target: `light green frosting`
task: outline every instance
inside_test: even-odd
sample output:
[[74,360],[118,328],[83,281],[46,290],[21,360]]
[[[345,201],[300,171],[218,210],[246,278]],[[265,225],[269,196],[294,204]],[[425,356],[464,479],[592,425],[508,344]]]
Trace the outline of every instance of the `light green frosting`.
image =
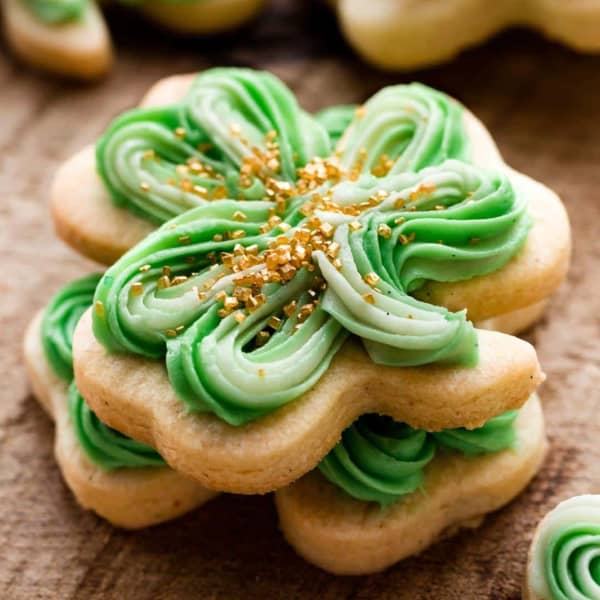
[[[214,69],[199,76],[183,104],[164,109],[134,111],[117,120],[98,144],[98,167],[114,201],[158,220],[183,211],[123,256],[105,275],[95,294],[94,334],[109,351],[134,353],[151,358],[165,358],[169,377],[177,394],[190,410],[213,413],[237,426],[291,402],[319,381],[348,332],[360,337],[374,363],[397,366],[445,363],[473,365],[477,362],[477,336],[464,311],[456,313],[418,300],[409,295],[428,281],[459,281],[498,270],[522,248],[530,225],[525,203],[504,174],[484,171],[460,160],[469,157],[461,105],[440,93],[417,84],[385,88],[356,111],[337,148],[337,159],[324,162],[319,158],[331,153],[330,135],[336,138],[335,127],[325,127],[300,109],[290,91],[272,75],[241,69]],[[231,295],[240,280],[263,267],[252,265],[233,270],[220,259],[240,247],[252,247],[263,260],[276,236],[286,235],[291,249],[299,234],[315,228],[314,219],[330,228],[336,259],[315,246],[310,264],[304,265],[287,284],[269,283],[251,292],[264,294],[264,303],[241,322],[225,311],[218,294]],[[173,183],[179,171],[196,161],[210,169],[211,176],[198,181],[186,167],[181,175],[208,190],[221,186],[232,199],[205,200]],[[264,176],[243,176],[250,157],[268,152],[271,139],[278,141],[278,164]],[[261,348],[254,344],[255,335],[266,328],[272,316],[282,320],[282,325]],[[321,174],[311,189],[302,188],[306,178],[297,183],[298,168],[304,165]],[[314,310],[298,329],[301,307],[312,302]],[[164,268],[178,285],[160,288]],[[281,184],[289,192],[283,207],[276,191]],[[284,224],[265,228],[267,221],[279,214]],[[305,206],[320,200],[328,199],[306,216]]]
[[536,531],[530,554],[530,562],[528,566],[528,586],[542,600],[600,600],[600,495],[584,495],[571,498],[561,503],[544,518]]
[[78,442],[90,460],[105,470],[126,467],[164,466],[165,462],[153,448],[125,436],[102,423],[80,395],[73,379],[72,339],[75,328],[81,316],[92,304],[95,287],[100,279],[100,275],[93,274],[67,284],[57,292],[46,307],[42,321],[41,336],[46,357],[54,373],[62,379],[71,382],[68,397],[70,417]]
[[515,440],[514,423],[518,415],[518,410],[511,410],[488,421],[481,428],[471,429],[459,428],[446,430],[432,434],[438,445],[459,451],[466,455],[476,455],[495,452],[514,446]]
[[395,502],[422,486],[425,467],[434,457],[437,447],[443,446],[467,455],[496,452],[513,446],[515,436],[514,421],[519,411],[510,411],[492,419],[480,428],[469,431],[464,429],[454,429],[432,434],[422,430],[416,430],[403,423],[396,422],[389,417],[371,414],[362,416],[342,434],[342,439],[319,465],[319,469],[328,480],[356,499],[377,502],[383,507]]

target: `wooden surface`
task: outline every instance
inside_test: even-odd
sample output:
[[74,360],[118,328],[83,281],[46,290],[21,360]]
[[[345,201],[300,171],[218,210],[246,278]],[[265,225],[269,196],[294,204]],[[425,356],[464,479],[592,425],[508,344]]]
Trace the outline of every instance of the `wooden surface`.
[[[536,521],[558,501],[576,493],[600,492],[600,234],[600,58],[579,56],[527,32],[507,33],[445,67],[405,77],[384,75],[358,63],[335,32],[335,24],[323,7],[305,0],[293,4],[275,0],[271,13],[255,27],[218,42],[180,41],[113,12],[112,22],[120,59],[113,76],[95,87],[82,87],[46,78],[15,64],[0,45],[0,251],[3,273],[0,290],[0,597],[8,599],[57,598],[295,598],[518,599],[527,548]],[[59,285],[92,268],[54,238],[47,211],[47,190],[57,164],[91,141],[117,112],[132,105],[156,78],[215,65],[240,64],[271,69],[292,86],[307,109],[317,109],[331,103],[361,101],[382,85],[415,78],[438,87],[462,99],[490,128],[509,163],[555,188],[566,199],[576,239],[574,264],[567,284],[555,298],[545,320],[530,334],[549,378],[542,390],[552,448],[542,472],[523,495],[500,513],[490,516],[476,533],[465,532],[382,574],[361,578],[334,578],[298,559],[279,534],[271,497],[221,497],[197,512],[172,523],[139,533],[120,532],[75,505],[52,458],[53,427],[31,396],[21,363],[20,346],[25,323]]]

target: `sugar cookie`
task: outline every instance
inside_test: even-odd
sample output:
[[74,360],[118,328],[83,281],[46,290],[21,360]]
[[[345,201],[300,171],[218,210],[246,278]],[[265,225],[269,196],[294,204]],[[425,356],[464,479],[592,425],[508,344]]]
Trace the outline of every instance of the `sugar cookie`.
[[[501,334],[477,330],[467,317],[489,319],[524,309],[526,322],[562,278],[570,255],[568,225],[560,202],[544,187],[503,166],[488,135],[473,119],[466,128],[463,107],[443,94],[417,84],[384,88],[362,107],[314,118],[299,108],[291,92],[274,76],[245,69],[213,69],[196,78],[184,102],[129,112],[117,119],[96,145],[98,172],[114,203],[150,221],[165,223],[127,252],[105,273],[96,290],[93,311],[80,322],[74,341],[76,382],[93,409],[110,425],[157,448],[175,468],[213,489],[246,493],[265,492],[286,485],[316,466],[335,444],[344,428],[364,412],[381,411],[411,426],[430,431],[479,426],[502,413],[521,406],[543,379],[535,354],[528,344]],[[476,152],[480,165],[469,161],[476,140],[487,145],[488,155]],[[164,83],[165,93],[173,95],[188,82],[179,79]],[[337,150],[332,153],[331,138],[338,136]],[[350,120],[340,135],[340,120]]]
[[[470,435],[478,445],[483,441],[474,431],[459,434],[463,439],[446,440],[465,453],[439,451],[425,468],[423,480],[417,489],[384,507],[354,498],[330,483],[318,472],[311,473],[290,486],[276,492],[276,502],[281,528],[286,538],[301,556],[323,569],[338,574],[367,574],[382,570],[396,562],[424,550],[447,532],[478,525],[484,515],[501,507],[521,492],[538,470],[545,454],[546,444],[542,411],[537,399],[534,395],[519,412],[515,425],[515,439],[511,448],[486,454],[477,451],[487,449],[485,445],[468,447]],[[400,448],[393,448],[390,438],[374,437],[370,431],[370,437],[344,440],[350,454],[346,459],[346,469],[338,468],[347,478],[358,477],[354,485],[361,481],[374,486],[369,468],[387,466],[388,471],[398,468],[392,451],[402,450],[401,459],[405,468],[414,468],[415,457]],[[384,490],[395,482],[390,472],[381,481]],[[415,441],[404,437],[404,442],[414,453]],[[410,476],[404,475],[398,483],[408,482]],[[493,435],[485,441],[494,441]]]
[[600,2],[596,0],[574,0],[567,2],[556,0],[506,0],[491,3],[484,0],[446,0],[442,2],[415,0],[330,0],[337,11],[342,29],[352,46],[368,61],[385,69],[414,69],[444,62],[466,48],[482,42],[502,29],[511,26],[530,26],[539,30],[550,38],[555,39],[583,52],[600,52]]

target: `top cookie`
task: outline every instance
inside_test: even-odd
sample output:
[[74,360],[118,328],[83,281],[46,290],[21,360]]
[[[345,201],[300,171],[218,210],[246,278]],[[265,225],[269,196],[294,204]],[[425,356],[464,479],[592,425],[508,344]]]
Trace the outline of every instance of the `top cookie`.
[[416,0],[375,0],[371,2],[360,0],[331,0],[337,11],[343,31],[354,48],[369,62],[386,69],[409,70],[440,63],[450,59],[463,49],[481,42],[501,29],[513,25],[526,25],[540,30],[546,35],[581,51],[600,52],[600,2],[596,0],[504,0],[500,2],[488,2],[484,0],[446,0],[439,2]]
[[[117,202],[156,222],[182,211],[128,252],[107,271],[96,290],[92,339],[89,318],[82,319],[75,337],[75,371],[83,394],[104,421],[130,435],[158,445],[165,458],[210,487],[243,492],[269,490],[289,482],[316,464],[337,440],[342,429],[363,412],[381,411],[413,426],[429,430],[478,426],[499,413],[522,405],[542,378],[529,346],[511,337],[475,331],[464,311],[452,311],[412,296],[432,294],[425,281],[459,283],[477,277],[483,282],[522,253],[533,224],[526,191],[531,184],[504,168],[494,171],[468,163],[471,139],[465,134],[462,107],[444,95],[418,84],[385,88],[357,111],[345,111],[348,124],[334,152],[326,128],[299,108],[290,92],[273,75],[238,69],[214,69],[198,77],[184,102],[164,108],[136,111],[118,119],[98,145],[98,163],[103,180]],[[350,334],[362,339],[368,357],[345,338]],[[121,379],[124,372],[136,374],[137,389]],[[169,384],[160,365],[150,359],[165,357]],[[235,471],[242,479],[234,482],[221,476]],[[509,285],[489,296],[511,294]],[[109,357],[98,348],[98,340],[113,356]]]

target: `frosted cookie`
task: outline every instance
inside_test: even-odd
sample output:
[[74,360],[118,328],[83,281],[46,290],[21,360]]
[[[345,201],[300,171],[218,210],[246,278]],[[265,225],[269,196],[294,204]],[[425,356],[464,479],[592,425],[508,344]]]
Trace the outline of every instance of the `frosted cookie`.
[[[420,85],[386,88],[353,115],[333,155],[325,115],[316,119],[299,109],[292,94],[270,74],[236,69],[217,69],[200,76],[186,104],[129,113],[118,120],[99,143],[100,172],[123,206],[158,221],[180,212],[126,253],[106,272],[96,290],[93,310],[81,320],[73,341],[77,385],[98,416],[112,427],[157,448],[172,467],[213,489],[259,494],[286,485],[315,467],[337,442],[343,430],[364,412],[381,412],[417,428],[432,431],[460,427],[478,427],[503,412],[522,406],[543,378],[532,346],[512,337],[475,328],[464,309],[446,309],[433,282],[449,286],[448,305],[459,297],[472,313],[485,316],[488,305],[503,315],[504,298],[524,295],[539,284],[539,269],[524,257],[528,247],[547,252],[535,239],[536,220],[531,211],[528,184],[505,168],[494,170],[466,162],[471,140],[462,135],[463,110],[455,101]],[[406,116],[426,109],[434,130],[421,131],[406,142],[397,137],[406,130]],[[538,232],[554,231],[552,218]],[[111,160],[123,168],[108,170]],[[559,235],[547,239],[551,248]]]
[[500,2],[488,2],[484,0],[445,0],[441,2],[426,0],[374,0],[368,3],[361,0],[329,0],[337,12],[343,32],[357,52],[370,62],[385,69],[415,69],[440,63],[450,59],[462,50],[482,42],[502,29],[511,26],[531,26],[548,36],[583,52],[600,52],[600,0],[504,0]]
[[168,468],[160,455],[153,449],[139,442],[125,437],[103,424],[89,408],[73,383],[71,344],[74,327],[80,315],[91,303],[99,276],[92,275],[66,285],[52,300],[43,314],[38,314],[31,323],[26,334],[24,347],[25,361],[35,395],[43,407],[54,420],[56,428],[55,455],[65,481],[82,507],[92,510],[115,525],[127,528],[140,528],[172,519],[208,501],[216,494]]
[[[2,8],[4,28],[9,44],[17,55],[34,66],[51,72],[83,79],[94,79],[106,73],[112,64],[112,51],[110,38],[106,25],[95,0],[4,0]],[[255,15],[263,5],[263,0],[116,0],[128,5],[134,6],[147,17],[175,31],[188,34],[202,34],[215,33],[237,27]]]
[[[110,264],[163,221],[220,197],[259,199],[267,196],[263,185],[239,186],[249,168],[249,148],[244,148],[239,139],[250,136],[253,145],[265,152],[269,142],[259,138],[271,129],[285,141],[288,163],[277,166],[272,178],[290,188],[295,198],[305,193],[294,189],[299,180],[297,169],[309,165],[314,157],[331,157],[346,171],[342,178],[371,175],[374,188],[382,175],[409,173],[453,159],[505,173],[510,183],[525,200],[532,224],[526,243],[516,257],[486,279],[476,276],[467,282],[431,281],[414,293],[455,311],[467,307],[474,322],[493,320],[482,325],[512,333],[527,327],[540,315],[545,301],[565,277],[571,249],[568,219],[559,198],[546,187],[506,167],[484,126],[466,109],[446,95],[418,84],[395,86],[380,91],[361,108],[336,107],[312,118],[300,109],[292,95],[276,78],[263,73],[232,69],[214,69],[195,78],[183,76],[162,80],[147,94],[142,107],[124,114],[113,123],[93,150],[86,149],[62,166],[52,188],[52,211],[59,236],[86,256]],[[369,158],[356,170],[362,143]],[[383,127],[395,132],[393,136],[377,138]],[[239,98],[240,107],[232,107]]]
[[398,561],[422,551],[440,538],[463,527],[473,528],[480,524],[485,514],[498,509],[519,494],[539,469],[545,453],[546,445],[542,412],[535,395],[521,409],[498,416],[479,429],[472,430],[458,429],[431,435],[377,415],[364,416],[343,433],[342,440],[315,471],[288,487],[276,492],[276,502],[282,531],[289,542],[303,558],[323,569],[336,574],[367,574],[382,570]]
[[600,495],[583,495],[574,497],[562,502],[542,519],[535,532],[530,548],[523,592],[523,599],[528,600],[598,600],[600,596]]

